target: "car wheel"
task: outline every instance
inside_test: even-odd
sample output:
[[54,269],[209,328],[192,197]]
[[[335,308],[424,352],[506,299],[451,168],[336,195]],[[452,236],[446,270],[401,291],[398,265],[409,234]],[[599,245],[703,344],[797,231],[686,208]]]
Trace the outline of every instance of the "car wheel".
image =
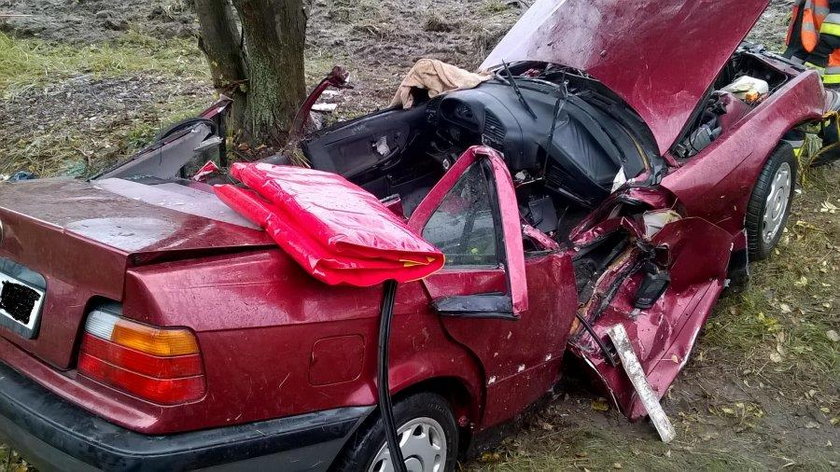
[[747,209],[746,226],[750,260],[762,260],[768,258],[781,238],[791,210],[791,205],[797,176],[798,164],[791,146],[786,143],[782,143],[772,153],[760,175],[753,190]]
[[[431,393],[421,393],[405,398],[394,405],[394,415],[398,431],[398,438],[405,461],[408,472],[452,472],[455,468],[458,451],[458,432],[456,423],[448,402],[439,395]],[[387,448],[382,417],[377,414],[376,420],[357,433],[345,448],[344,454],[335,470],[343,472],[389,472],[394,471]]]

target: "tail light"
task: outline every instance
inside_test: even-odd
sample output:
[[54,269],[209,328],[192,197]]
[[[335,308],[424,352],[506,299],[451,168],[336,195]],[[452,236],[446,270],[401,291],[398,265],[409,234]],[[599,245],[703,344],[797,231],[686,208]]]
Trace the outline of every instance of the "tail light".
[[131,321],[101,310],[95,310],[88,317],[85,328],[78,363],[78,370],[81,375],[157,404],[170,405],[188,402],[201,398],[205,392],[205,379],[198,344],[192,332],[184,329],[157,328]]

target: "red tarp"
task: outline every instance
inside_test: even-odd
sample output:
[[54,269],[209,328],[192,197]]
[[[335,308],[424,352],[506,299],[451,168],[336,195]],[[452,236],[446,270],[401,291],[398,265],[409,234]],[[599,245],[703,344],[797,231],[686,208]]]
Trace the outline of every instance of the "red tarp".
[[406,224],[389,210],[373,195],[336,174],[298,167],[237,163],[232,166],[230,173],[250,188],[245,189],[231,185],[216,186],[215,191],[219,198],[238,212],[265,229],[282,248],[311,275],[331,285],[344,284],[359,286],[372,286],[391,279],[401,282],[422,278],[440,269],[444,263],[443,254],[408,228]]

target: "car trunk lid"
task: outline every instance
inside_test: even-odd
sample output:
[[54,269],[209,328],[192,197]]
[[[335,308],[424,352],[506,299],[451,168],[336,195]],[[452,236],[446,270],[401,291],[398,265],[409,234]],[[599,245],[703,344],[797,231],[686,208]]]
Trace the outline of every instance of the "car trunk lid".
[[27,335],[8,318],[0,329],[0,335],[41,359],[61,369],[71,367],[78,331],[85,314],[97,299],[122,300],[124,276],[127,267],[157,260],[171,260],[197,254],[270,246],[275,245],[266,234],[238,218],[211,193],[190,187],[180,190],[114,179],[95,183],[70,180],[44,180],[0,185],[0,222],[2,229],[0,240],[0,269],[36,290],[44,289],[35,329]]
[[485,69],[507,62],[538,61],[568,66],[587,72],[604,84],[628,103],[648,124],[662,153],[668,150],[678,137],[700,101],[734,51],[750,30],[768,4],[768,0],[628,0],[619,2],[612,0],[537,0],[487,57],[480,68]]

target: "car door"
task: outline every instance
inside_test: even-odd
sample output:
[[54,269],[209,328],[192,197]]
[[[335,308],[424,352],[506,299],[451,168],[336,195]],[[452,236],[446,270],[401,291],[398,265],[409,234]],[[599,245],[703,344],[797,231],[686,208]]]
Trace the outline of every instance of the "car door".
[[418,207],[410,221],[410,226],[445,253],[447,261],[443,269],[422,281],[448,335],[471,351],[481,363],[485,374],[486,403],[482,424],[486,427],[508,419],[546,392],[558,378],[560,363],[576,308],[576,298],[572,265],[568,255],[558,252],[524,253],[521,227],[514,186],[504,161],[496,151],[485,147],[474,147],[466,152]]

